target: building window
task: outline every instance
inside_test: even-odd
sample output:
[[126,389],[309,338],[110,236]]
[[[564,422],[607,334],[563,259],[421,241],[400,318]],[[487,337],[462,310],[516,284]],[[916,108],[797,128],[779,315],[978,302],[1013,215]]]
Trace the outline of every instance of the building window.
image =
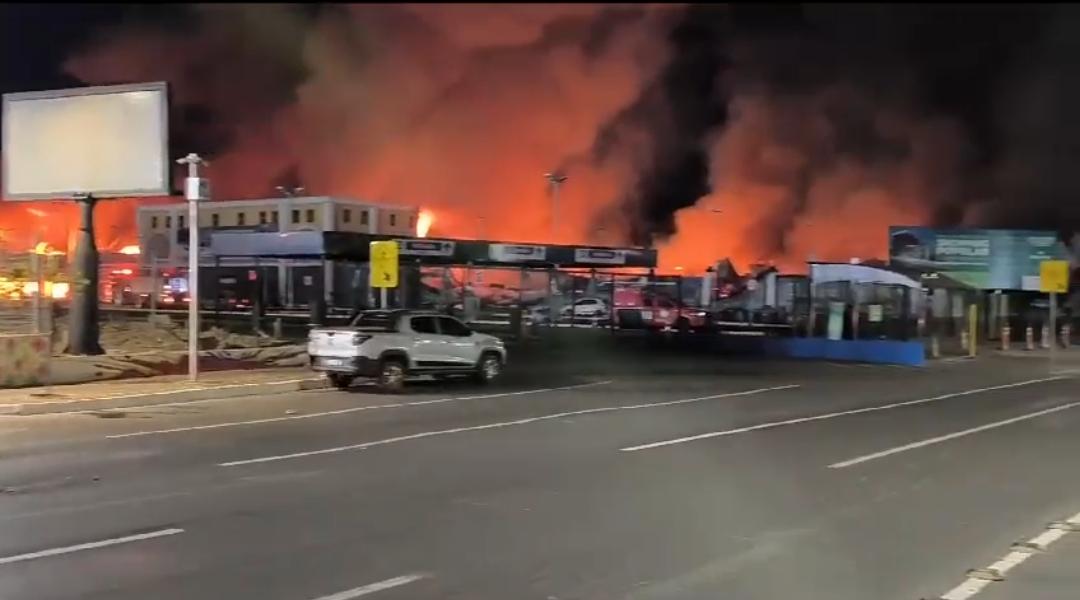
[[295,209],[291,211],[291,221],[294,225],[300,222],[300,211],[296,209]]
[[259,223],[262,224],[266,224],[267,222],[267,216],[265,211],[259,211]]
[[185,218],[183,215],[179,215],[178,218],[178,228],[183,229],[185,226]]
[[396,219],[397,215],[392,213],[389,217],[389,223],[391,227],[396,226]]
[[305,218],[307,223],[315,223],[315,213],[314,209],[306,209],[305,214]]
[[363,225],[368,225],[369,222],[368,211],[364,210],[360,212],[360,224]]
[[279,212],[276,210],[272,211],[271,212],[271,219],[272,223],[276,225],[277,224],[279,223]]
[[172,227],[172,220],[171,215],[167,215],[166,217],[165,215],[165,228],[168,229]]
[[342,215],[342,219],[344,223],[350,223],[351,221],[351,210],[349,209],[344,209]]
[[158,217],[156,216],[152,216],[151,219],[151,229],[157,229],[158,227]]
[[237,214],[237,226],[244,226],[245,224],[245,213],[241,212]]
[[211,218],[211,223],[213,228],[215,228],[219,227],[220,223],[220,218],[218,213],[212,213]]

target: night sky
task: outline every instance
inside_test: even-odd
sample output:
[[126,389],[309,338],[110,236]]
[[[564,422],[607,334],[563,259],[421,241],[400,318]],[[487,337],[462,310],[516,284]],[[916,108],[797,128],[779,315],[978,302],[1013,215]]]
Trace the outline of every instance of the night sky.
[[898,223],[1074,229],[1080,222],[1080,186],[1074,177],[1080,127],[1080,10],[1069,6],[865,6],[772,4],[692,7],[495,5],[452,6],[231,6],[3,5],[0,9],[3,92],[158,79],[171,84],[174,152],[195,150],[223,162],[214,184],[227,197],[262,196],[276,184],[433,207],[445,232],[466,235],[480,213],[504,235],[521,240],[544,229],[546,192],[537,174],[556,168],[568,171],[568,236],[603,231],[603,241],[666,244],[679,255],[720,253],[747,259],[803,260],[810,251],[822,256],[877,252],[886,236],[839,230],[836,222],[861,223],[870,232]]

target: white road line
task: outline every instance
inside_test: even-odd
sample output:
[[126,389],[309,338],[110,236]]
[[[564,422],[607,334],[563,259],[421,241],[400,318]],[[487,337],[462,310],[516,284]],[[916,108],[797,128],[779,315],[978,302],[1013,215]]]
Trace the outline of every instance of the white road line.
[[72,553],[82,551],[168,536],[184,533],[183,529],[171,528],[140,534],[63,547],[50,549],[36,552],[0,558],[0,565],[8,564],[41,558]]
[[194,431],[254,425],[331,416],[371,410],[421,406],[458,401],[526,395],[571,390],[610,384],[611,380],[599,381],[560,387],[534,389],[512,392],[508,392],[410,402],[393,403],[354,407],[336,410],[286,416],[185,427],[124,433],[104,436],[108,439],[116,439]]
[[515,426],[581,415],[679,405],[723,398],[753,395],[766,392],[798,388],[800,385],[784,385],[722,394],[660,402],[621,406],[602,407],[565,412],[482,425],[424,432],[345,446],[281,455],[219,463],[218,466],[229,467],[285,460],[371,448],[377,446],[430,437]]
[[755,431],[830,419],[845,416],[888,410],[902,407],[922,404],[991,391],[1006,389],[1065,379],[1062,375],[975,389],[959,391],[938,396],[863,408],[772,422],[728,430],[712,432],[623,448],[620,451],[629,452],[651,449],[711,438],[728,436]]
[[[996,581],[986,575],[998,579],[1004,578],[1005,574],[1035,555],[1034,551],[1030,552],[1019,550],[1013,550],[986,568],[975,570],[981,574],[973,574],[969,571],[969,576],[960,584],[941,596],[941,600],[968,600]],[[1063,529],[1048,529],[1039,535],[1029,540],[1027,544],[1045,551],[1049,546],[1067,535],[1070,531]],[[1066,522],[1080,525],[1080,512],[1066,520]]]
[[348,600],[392,588],[406,585],[427,577],[425,574],[409,574],[366,585],[348,590],[317,598],[314,600]]
[[1064,536],[1069,532],[1061,529],[1049,529],[1028,541],[1027,543],[1035,546],[1044,549]]
[[[69,404],[73,405],[90,400],[111,400],[138,397],[147,397],[177,394],[191,392],[228,390],[258,386],[278,386],[298,383],[305,380],[299,378],[292,380],[277,380],[279,381],[229,384],[210,387],[178,388],[163,391],[97,396],[87,399],[69,399],[28,403],[0,404],[0,408],[7,407],[37,406]],[[187,404],[221,399],[205,399],[201,400],[174,403],[168,405],[181,404]],[[155,405],[147,405],[136,407],[124,407],[128,409],[155,406],[167,406],[165,403]],[[91,411],[71,411],[76,412],[93,412]],[[56,412],[49,415],[55,417]]]
[[970,598],[992,583],[992,580],[984,579],[969,578],[962,583],[945,594],[941,596],[941,600],[966,600]]
[[1065,410],[1078,406],[1080,402],[1073,402],[1067,404],[1027,414],[940,436],[923,440],[843,461],[828,465],[832,469],[845,468],[887,456],[940,443],[965,436],[1023,421]]
[[19,513],[8,513],[0,515],[0,522],[20,519],[90,511],[112,506],[132,504],[138,504],[161,500],[194,495],[193,492],[182,491],[184,492],[170,492],[153,495],[123,498],[87,504],[80,504],[72,506],[64,506]]

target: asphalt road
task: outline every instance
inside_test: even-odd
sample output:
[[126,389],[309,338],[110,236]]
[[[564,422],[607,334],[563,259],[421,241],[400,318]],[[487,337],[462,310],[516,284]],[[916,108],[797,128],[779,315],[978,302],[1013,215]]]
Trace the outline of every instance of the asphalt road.
[[[923,369],[731,360],[641,353],[573,362],[527,353],[502,383],[486,389],[458,383],[419,384],[400,396],[378,395],[366,387],[169,405],[106,414],[0,418],[0,599],[263,599],[269,600],[428,599],[746,599],[912,600],[941,597],[964,579],[966,570],[991,563],[1050,522],[1080,512],[1080,480],[1073,475],[1080,450],[1080,410],[1077,380],[1049,373],[1041,362],[999,359],[946,363]],[[1009,578],[988,599],[1033,598]]]

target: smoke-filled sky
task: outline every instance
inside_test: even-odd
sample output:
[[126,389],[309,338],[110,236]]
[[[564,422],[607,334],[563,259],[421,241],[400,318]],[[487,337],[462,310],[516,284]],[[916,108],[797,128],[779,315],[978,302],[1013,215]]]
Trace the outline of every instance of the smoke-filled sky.
[[[6,6],[0,10],[0,90],[6,92],[76,85],[167,80],[172,93],[171,147],[176,156],[192,151],[208,156],[217,199],[271,196],[275,185],[304,185],[309,192],[428,207],[436,214],[435,235],[657,246],[664,266],[697,269],[728,255],[740,266],[763,259],[794,269],[807,259],[837,260],[884,255],[890,223],[1071,229],[1080,223],[1074,150],[1080,129],[1080,9],[1069,6],[529,5],[286,5],[66,6]],[[560,193],[558,230],[551,240],[551,195],[542,174],[557,169],[569,176]],[[112,208],[105,226],[122,238],[129,209]],[[10,204],[0,209],[0,230],[26,210]]]

